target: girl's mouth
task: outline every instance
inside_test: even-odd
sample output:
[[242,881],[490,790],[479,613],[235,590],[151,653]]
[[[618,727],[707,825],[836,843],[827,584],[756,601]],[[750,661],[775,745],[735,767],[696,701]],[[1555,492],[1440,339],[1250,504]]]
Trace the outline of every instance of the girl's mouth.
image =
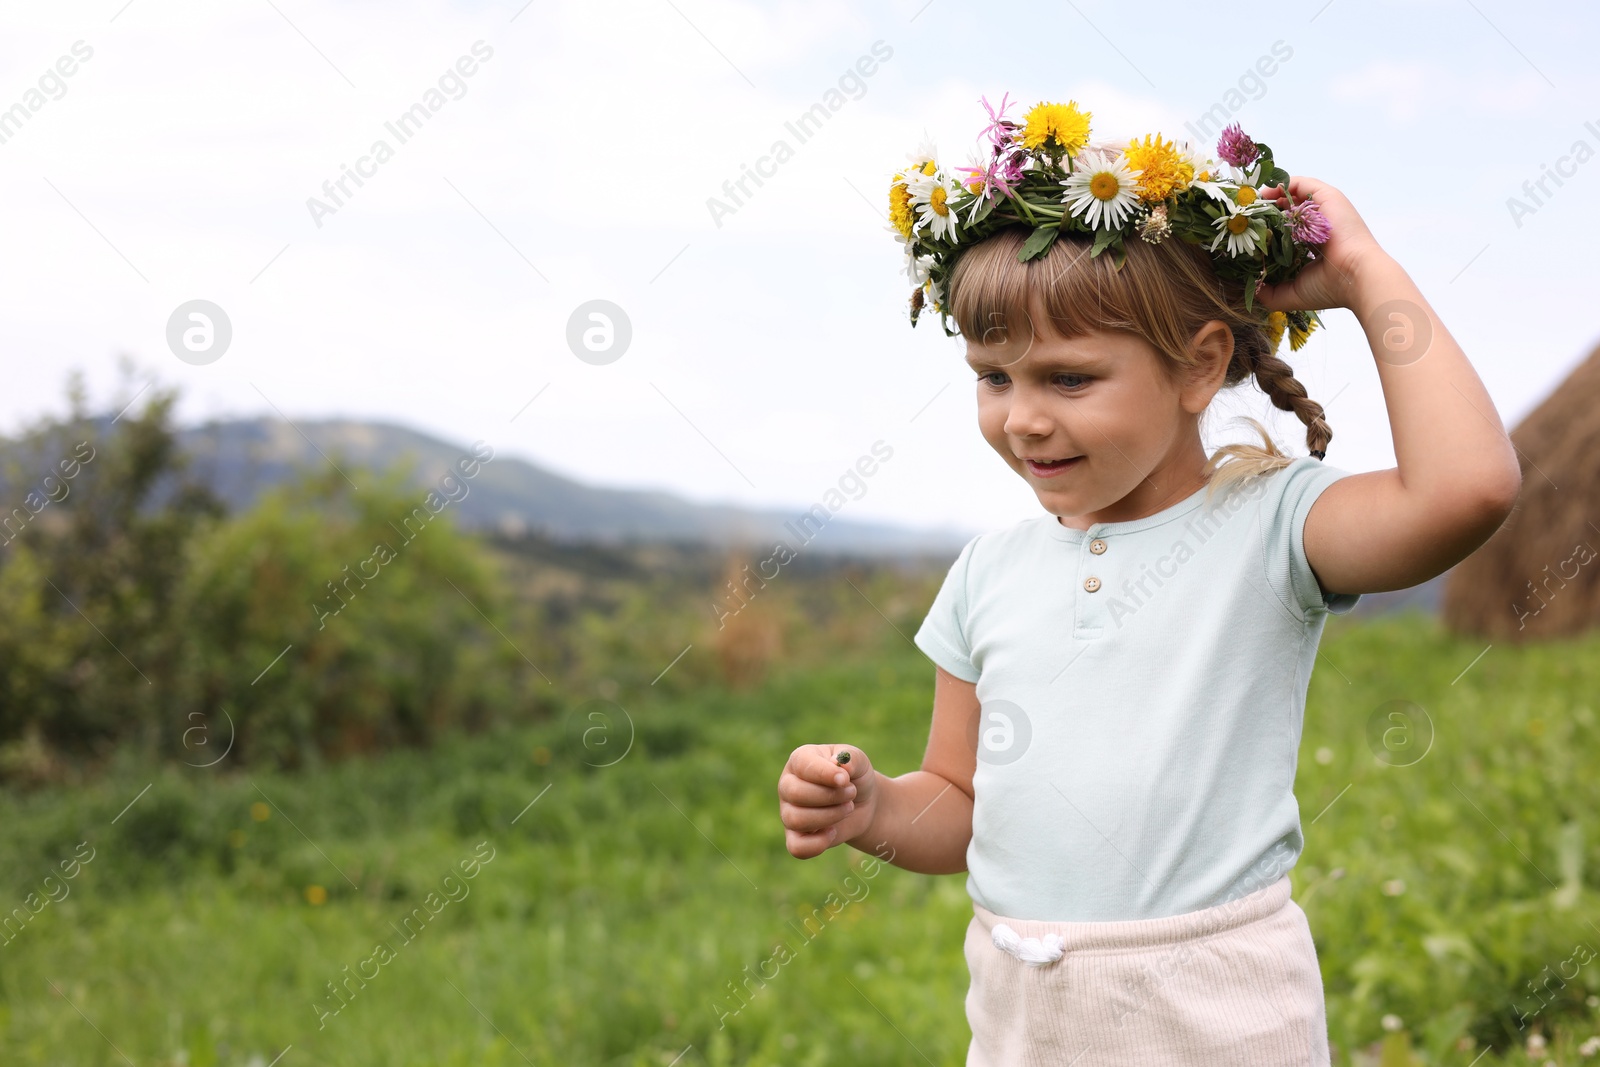
[[1038,477],[1051,477],[1068,470],[1075,469],[1081,462],[1084,457],[1080,456],[1071,459],[1048,463],[1043,463],[1030,459],[1024,461],[1031,473]]

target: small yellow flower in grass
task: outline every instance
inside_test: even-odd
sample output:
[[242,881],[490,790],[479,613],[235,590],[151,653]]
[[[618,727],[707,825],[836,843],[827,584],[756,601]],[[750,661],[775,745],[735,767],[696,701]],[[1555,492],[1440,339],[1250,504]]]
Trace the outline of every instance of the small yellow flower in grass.
[[305,892],[306,899],[311,905],[316,906],[323,905],[326,901],[328,896],[327,891],[323,886],[314,884],[306,887]]
[[1179,151],[1173,142],[1163,140],[1159,134],[1147,135],[1142,139],[1130,141],[1126,153],[1127,164],[1130,168],[1139,172],[1138,187],[1141,198],[1147,202],[1158,202],[1186,189],[1194,176],[1193,165],[1185,153]]
[[270,817],[271,811],[270,807],[264,802],[257,801],[251,805],[250,811],[252,819],[258,822],[265,821]]
[[1024,147],[1034,151],[1051,141],[1070,157],[1088,142],[1092,113],[1081,112],[1073,100],[1064,105],[1041,103],[1030,110],[1025,117],[1021,138]]
[[540,745],[534,748],[532,754],[533,761],[537,764],[541,766],[547,765],[551,759],[551,751],[548,747]]

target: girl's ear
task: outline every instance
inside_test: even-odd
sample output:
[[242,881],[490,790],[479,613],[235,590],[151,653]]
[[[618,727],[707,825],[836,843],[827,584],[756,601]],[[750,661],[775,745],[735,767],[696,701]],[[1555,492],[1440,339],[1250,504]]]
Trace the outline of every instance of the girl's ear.
[[1224,383],[1234,350],[1233,335],[1227,324],[1219,320],[1209,320],[1198,329],[1191,339],[1189,349],[1193,364],[1185,370],[1181,383],[1181,401],[1185,411],[1197,415],[1204,411]]

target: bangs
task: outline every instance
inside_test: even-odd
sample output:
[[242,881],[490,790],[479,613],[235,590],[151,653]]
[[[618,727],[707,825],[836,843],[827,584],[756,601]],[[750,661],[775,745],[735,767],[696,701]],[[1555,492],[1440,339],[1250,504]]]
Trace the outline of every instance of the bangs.
[[1189,364],[1188,342],[1193,329],[1208,316],[1226,318],[1237,334],[1245,324],[1236,312],[1229,312],[1221,281],[1196,259],[1206,254],[1178,240],[1154,246],[1138,240],[1127,241],[1124,265],[1117,270],[1110,250],[1091,256],[1092,235],[1071,233],[1059,234],[1045,254],[1022,264],[1016,257],[1032,230],[1026,226],[1008,226],[965,250],[952,269],[949,287],[950,315],[970,344],[1003,347],[1018,339],[1026,345],[1032,337],[1074,339],[1099,331],[1124,331],[1137,335],[1176,364]]
[[1121,273],[1114,270],[1110,252],[1091,257],[1092,236],[1061,233],[1044,255],[1022,264],[1016,257],[1031,231],[1023,227],[1007,227],[965,251],[952,270],[949,289],[951,315],[963,337],[975,344],[1002,345],[1036,336],[1078,338],[1097,331],[1124,330],[1142,333],[1130,290],[1127,261]]

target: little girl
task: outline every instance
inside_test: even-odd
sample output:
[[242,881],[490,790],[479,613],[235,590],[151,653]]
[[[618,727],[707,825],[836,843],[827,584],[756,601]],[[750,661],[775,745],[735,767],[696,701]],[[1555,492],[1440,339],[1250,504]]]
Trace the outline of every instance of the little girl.
[[[936,663],[931,733],[920,770],[888,778],[854,745],[809,743],[792,751],[777,786],[788,851],[806,859],[842,842],[923,874],[967,872],[968,1065],[1226,1067],[1330,1064],[1323,986],[1310,929],[1287,878],[1305,844],[1293,787],[1308,683],[1327,615],[1349,611],[1363,592],[1406,588],[1437,575],[1484,543],[1510,512],[1520,487],[1519,463],[1480,379],[1407,273],[1382,250],[1350,202],[1332,185],[1280,171],[1267,148],[1229,126],[1213,158],[1161,139],[1089,146],[1088,117],[1073,105],[1038,104],[1020,124],[990,110],[993,158],[958,182],[924,149],[892,185],[892,216],[914,284],[912,324],[924,301],[957,324],[975,380],[980,433],[1036,494],[1045,514],[972,538],[952,565],[914,642]],[[1277,351],[1286,332],[1297,350],[1325,308],[1348,308],[1367,333],[1393,428],[1397,468],[1353,475],[1320,462],[1333,433]],[[1199,422],[1216,393],[1248,378],[1306,425],[1309,458],[1284,455],[1257,422],[1264,446],[1232,444],[1205,455]]]

